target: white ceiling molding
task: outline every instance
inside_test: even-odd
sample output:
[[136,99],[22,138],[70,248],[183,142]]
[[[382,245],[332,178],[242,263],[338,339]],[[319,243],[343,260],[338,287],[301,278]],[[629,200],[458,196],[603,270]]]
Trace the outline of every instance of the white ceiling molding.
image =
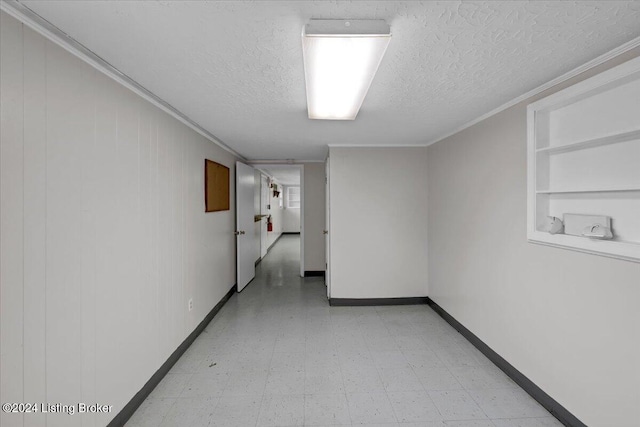
[[[640,45],[640,30],[637,26],[640,4],[632,1],[564,2],[540,1],[507,2],[426,2],[394,1],[331,2],[317,1],[293,2],[84,2],[19,0],[0,3],[2,9],[71,52],[79,46],[105,64],[114,78],[166,111],[178,112],[178,118],[212,141],[245,153],[248,159],[321,159],[327,157],[327,142],[335,146],[426,146],[436,143],[576,75]],[[394,28],[394,36],[357,120],[346,122],[310,121],[305,113],[304,74],[299,30],[312,17],[325,18],[383,19]],[[20,10],[26,10],[40,18],[40,28],[33,26]],[[61,42],[47,34],[47,25],[54,27]],[[170,21],[174,27],[170,33],[165,28]]]
[[261,164],[255,166],[262,174],[267,176],[279,184],[286,186],[300,186],[302,171],[304,166],[300,164]]
[[493,110],[474,119],[457,128],[426,143],[425,146],[430,146],[462,131],[525,100],[535,96],[552,87],[562,83],[582,73],[602,64],[611,59],[639,46],[640,46],[640,36],[622,45],[609,51],[578,67],[522,95],[517,97]]
[[96,69],[132,91],[163,111],[172,116],[213,143],[242,160],[247,159],[232,149],[210,132],[168,103],[113,66],[102,58],[30,9],[16,0],[0,0],[0,10],[10,15],[49,40],[53,42]]
[[333,148],[401,148],[424,147],[428,144],[422,143],[420,144],[328,144],[328,147]]
[[325,163],[325,160],[298,160],[288,159],[286,160],[251,160],[247,162],[250,165],[301,165],[307,163]]
[[509,108],[519,103],[537,95],[582,73],[598,66],[628,51],[640,46],[640,37],[638,37],[572,70],[524,94],[519,96],[504,104],[466,123],[459,127],[424,144],[404,145],[395,145],[391,144],[385,145],[341,144],[328,144],[328,147],[359,148],[390,148],[430,146],[462,131]]

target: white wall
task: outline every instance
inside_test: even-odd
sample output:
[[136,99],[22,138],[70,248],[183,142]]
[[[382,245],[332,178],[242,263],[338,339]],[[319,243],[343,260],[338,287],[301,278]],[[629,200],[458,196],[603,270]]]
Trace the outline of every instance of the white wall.
[[[254,172],[254,215],[261,215],[261,179],[262,175],[259,170],[255,169]],[[256,245],[255,246],[255,260],[256,262],[261,259],[262,226],[264,222],[264,218],[262,220],[254,222],[254,232]]]
[[640,49],[629,53],[475,125],[428,148],[429,254],[429,296],[481,339],[586,424],[592,427],[638,427],[640,401],[640,264],[528,243],[526,239],[526,105],[531,102],[640,54]]
[[427,254],[427,175],[426,171],[427,147],[393,148],[338,148],[330,147],[330,172],[331,294],[331,298],[374,298],[419,297],[427,296],[427,270],[425,261]]
[[323,231],[325,228],[325,163],[305,163],[303,170],[303,190],[304,216],[303,222],[304,232],[304,271],[325,271],[325,238]]
[[284,204],[283,217],[283,232],[292,233],[300,233],[301,229],[300,216],[301,208],[287,208],[287,190],[288,186],[283,186],[283,200]]
[[263,216],[260,221],[260,257],[263,258],[267,253],[269,247],[268,245],[268,241],[267,220],[266,215],[268,215],[268,209],[269,197],[267,179],[266,175],[261,174],[260,181],[260,211]]
[[[113,413],[105,415],[46,415],[47,426],[103,426],[113,418],[235,283],[234,211],[204,213],[203,167],[205,157],[227,165],[234,177],[234,157],[70,54],[1,13],[1,82],[0,202],[1,391],[1,402],[98,402],[115,405]],[[45,414],[33,414],[26,416],[1,414],[2,426],[45,426]],[[187,299],[194,299],[194,311],[188,312]],[[230,197],[234,200],[233,179]]]
[[[271,215],[271,220],[273,225],[273,229],[270,233],[268,231],[267,242],[269,249],[275,243],[282,233],[283,229],[283,209],[279,205],[280,199],[275,197],[274,198],[274,194],[273,189],[269,188],[269,200],[270,208],[267,214]],[[278,184],[279,187],[282,191],[282,185]]]

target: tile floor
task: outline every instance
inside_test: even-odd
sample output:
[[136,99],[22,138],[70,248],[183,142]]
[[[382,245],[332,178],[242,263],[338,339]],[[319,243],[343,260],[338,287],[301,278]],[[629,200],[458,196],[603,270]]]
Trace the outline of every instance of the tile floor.
[[562,425],[427,306],[333,307],[328,306],[323,278],[299,278],[299,236],[286,235],[282,237],[257,268],[256,277],[243,292],[232,297],[127,423],[128,427],[152,426],[171,427],[327,426],[482,427],[550,427]]

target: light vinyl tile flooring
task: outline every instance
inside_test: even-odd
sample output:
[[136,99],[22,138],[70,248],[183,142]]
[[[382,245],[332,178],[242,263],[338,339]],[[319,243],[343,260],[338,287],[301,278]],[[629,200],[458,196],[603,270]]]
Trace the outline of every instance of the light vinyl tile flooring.
[[240,293],[231,298],[127,423],[127,427],[282,427],[286,426],[469,427],[553,427],[561,424],[427,306],[329,307],[322,277],[299,278],[299,236],[284,235],[257,267],[256,278]]

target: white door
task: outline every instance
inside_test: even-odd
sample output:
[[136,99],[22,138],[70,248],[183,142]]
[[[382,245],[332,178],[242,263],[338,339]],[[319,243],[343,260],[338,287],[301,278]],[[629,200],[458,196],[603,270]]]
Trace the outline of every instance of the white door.
[[326,208],[325,217],[325,231],[324,229],[325,237],[325,257],[326,261],[325,268],[325,283],[327,287],[327,296],[329,299],[331,295],[330,276],[331,278],[330,271],[330,193],[329,172],[330,168],[329,159],[328,157],[326,163],[325,178],[326,182],[325,193],[325,210]]
[[267,177],[261,174],[260,189],[261,201],[260,214],[263,215],[261,222],[260,245],[260,257],[263,258],[267,255],[268,249],[268,232],[267,217],[266,217],[269,213],[268,209],[269,199],[269,191]]
[[240,162],[236,162],[236,231],[237,263],[237,285],[239,293],[255,276],[255,261],[254,256],[257,243],[254,231],[254,195],[255,181],[254,168],[245,164]]

